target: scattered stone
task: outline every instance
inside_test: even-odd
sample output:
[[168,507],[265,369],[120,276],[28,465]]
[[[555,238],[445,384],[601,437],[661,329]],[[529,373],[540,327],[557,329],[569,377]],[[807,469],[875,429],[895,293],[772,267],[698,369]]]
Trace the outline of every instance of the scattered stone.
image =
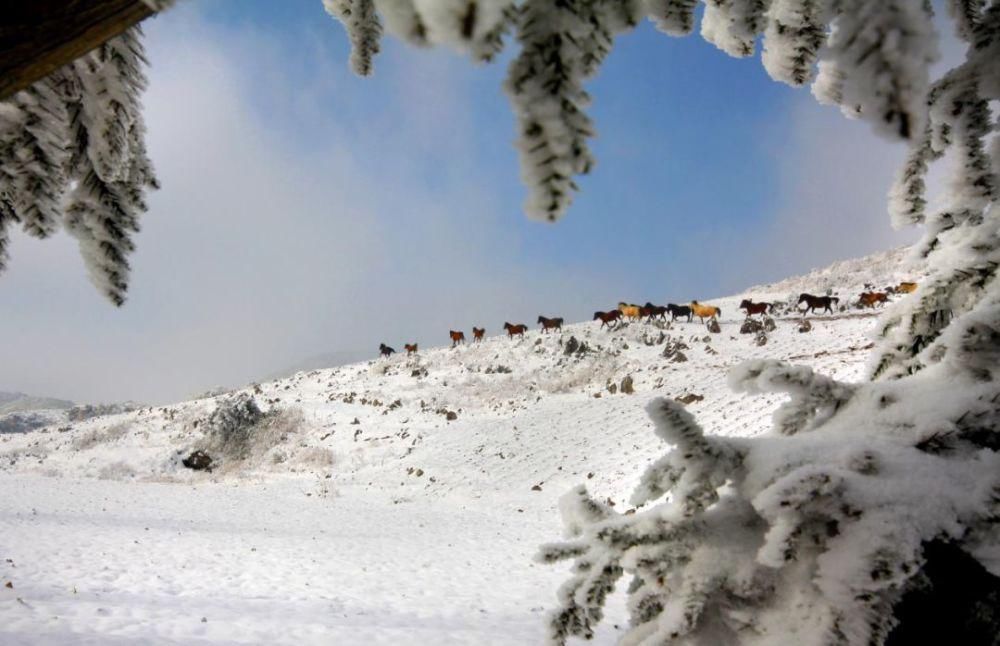
[[769,317],[765,317],[763,321],[763,327],[766,332],[771,332],[775,331],[777,327],[776,323],[773,318]]
[[767,344],[768,340],[767,334],[762,330],[757,332],[755,339],[756,346],[763,346]]
[[6,582],[4,587],[8,589],[13,589],[13,584],[11,581],[7,581],[9,582]]
[[576,336],[571,336],[564,346],[564,355],[571,355],[578,351],[580,347],[580,342],[574,337]]
[[669,359],[673,363],[687,362],[687,357],[683,354],[682,350],[690,349],[688,345],[682,341],[676,340],[667,343],[662,354],[663,357]]
[[707,328],[709,332],[716,334],[721,333],[721,328],[718,320],[712,318],[707,324]]
[[445,416],[446,416],[446,420],[451,421],[457,420],[458,416],[456,412],[452,411],[448,411]]
[[360,423],[359,419],[356,416],[351,423],[350,421],[351,426],[352,425],[359,425]]
[[805,333],[811,331],[812,327],[810,322],[807,320],[803,320],[798,327],[798,331],[801,333]]
[[707,354],[712,355],[717,355],[720,353],[713,348],[709,345],[706,344],[704,350]]
[[616,384],[612,383],[607,386],[607,390],[612,394],[616,394],[617,392],[618,387]]
[[209,455],[200,450],[196,450],[187,457],[182,460],[183,467],[198,471],[211,471],[213,460]]
[[692,393],[690,393],[677,398],[675,400],[685,405],[704,400],[704,396]]
[[742,334],[755,334],[763,330],[763,323],[753,318],[746,318],[742,324],[739,331]]
[[531,489],[533,491],[542,491],[542,487],[541,486],[536,484],[537,485],[532,486]]
[[419,368],[411,371],[411,377],[417,378],[426,377],[428,373],[425,368]]
[[620,387],[620,391],[624,394],[634,394],[633,379],[631,375],[627,375],[621,382]]

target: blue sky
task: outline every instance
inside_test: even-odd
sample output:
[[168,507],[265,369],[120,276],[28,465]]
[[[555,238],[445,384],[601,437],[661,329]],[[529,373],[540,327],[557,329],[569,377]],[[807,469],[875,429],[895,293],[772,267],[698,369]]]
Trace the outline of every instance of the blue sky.
[[0,388],[86,400],[169,401],[215,385],[245,384],[319,353],[375,351],[379,342],[444,344],[447,330],[483,325],[494,334],[505,320],[533,321],[539,313],[580,320],[621,300],[665,302],[709,298],[914,239],[913,234],[890,231],[884,197],[903,147],[876,139],[865,126],[815,103],[808,91],[773,83],[755,59],[734,60],[695,36],[675,40],[645,24],[620,38],[600,73],[590,84],[597,164],[564,220],[552,225],[526,220],[515,148],[513,115],[501,88],[510,54],[493,65],[476,65],[447,50],[416,50],[387,37],[372,78],[359,79],[348,71],[348,43],[341,26],[324,12],[321,1],[208,0],[187,3],[146,23],[150,86],[146,99],[150,151],[163,183],[143,221],[128,304],[116,311],[88,285],[75,246],[64,234],[43,244],[19,235],[11,247],[11,267],[0,281],[0,335],[23,340],[0,349]]

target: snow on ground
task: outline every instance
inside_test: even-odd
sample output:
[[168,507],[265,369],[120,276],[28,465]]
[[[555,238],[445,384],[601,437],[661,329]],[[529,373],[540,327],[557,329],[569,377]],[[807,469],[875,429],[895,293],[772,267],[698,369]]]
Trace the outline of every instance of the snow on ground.
[[[811,317],[812,332],[799,333],[797,314],[781,316],[763,348],[740,332],[740,299],[783,300],[800,291],[836,291],[847,305],[868,281],[883,286],[916,276],[900,270],[901,251],[893,251],[709,302],[722,307],[722,333],[712,335],[697,320],[666,325],[634,324],[609,333],[591,322],[568,325],[561,334],[528,333],[522,340],[496,335],[466,347],[422,349],[419,354],[307,372],[242,390],[278,414],[244,461],[220,459],[213,473],[189,471],[179,462],[195,448],[205,447],[206,418],[225,397],[214,397],[0,436],[0,587],[0,636],[2,644],[181,642],[335,644],[521,644],[542,642],[546,616],[565,569],[538,565],[531,558],[539,544],[557,539],[562,528],[556,511],[557,497],[579,482],[622,507],[644,466],[663,452],[642,409],[650,397],[701,395],[690,407],[707,429],[720,434],[749,435],[766,432],[780,396],[740,397],[725,387],[727,370],[747,358],[790,359],[842,380],[862,379],[875,315],[849,308],[832,315]],[[595,642],[611,643],[626,615],[619,599]],[[668,343],[684,342],[685,363],[662,357]],[[565,354],[571,336],[591,351]],[[618,386],[631,375],[636,393],[622,394]]]

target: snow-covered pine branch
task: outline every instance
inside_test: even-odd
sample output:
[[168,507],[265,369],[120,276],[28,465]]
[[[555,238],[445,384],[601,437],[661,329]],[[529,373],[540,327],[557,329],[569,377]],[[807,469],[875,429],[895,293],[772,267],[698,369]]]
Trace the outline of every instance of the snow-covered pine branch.
[[644,10],[650,19],[660,31],[672,36],[686,36],[692,32],[694,24],[694,13],[698,0],[643,0]]
[[7,231],[13,222],[20,222],[28,234],[46,238],[61,224],[77,238],[92,281],[116,306],[124,302],[129,270],[128,256],[133,249],[131,235],[138,231],[138,217],[145,209],[145,189],[158,187],[145,147],[145,128],[141,110],[141,95],[146,86],[140,28],[136,26],[0,104],[0,255],[0,270],[4,266]]
[[[950,2],[949,9],[956,18],[957,33],[970,44],[965,61],[935,83],[928,96],[927,125],[915,142],[890,194],[890,211],[896,226],[921,223],[926,233],[914,252],[925,258],[931,271],[914,296],[894,305],[882,319],[882,339],[872,371],[876,378],[896,378],[922,370],[929,365],[949,359],[949,353],[957,350],[942,333],[951,326],[965,330],[968,316],[977,326],[985,323],[982,310],[990,313],[999,296],[995,273],[1000,265],[1000,245],[996,238],[997,201],[1000,196],[1000,159],[996,135],[996,117],[991,111],[990,102],[1000,99],[1000,7],[997,3],[963,2]],[[927,213],[926,176],[931,163],[947,155],[953,160],[952,177],[939,208]],[[972,369],[975,362],[953,361],[955,369]]]
[[634,495],[634,502],[652,505],[633,514],[619,514],[576,488],[560,501],[568,540],[541,548],[540,561],[574,560],[573,573],[557,594],[558,608],[550,615],[549,641],[561,645],[571,636],[591,636],[603,613],[608,591],[625,574],[633,577],[627,591],[631,623],[620,643],[713,644],[723,643],[882,644],[901,621],[893,611],[908,593],[927,585],[922,573],[929,544],[950,543],[975,556],[995,576],[1000,573],[995,534],[1000,458],[996,452],[976,450],[968,438],[941,438],[939,432],[970,416],[968,410],[997,416],[981,399],[996,388],[963,377],[944,401],[931,395],[940,385],[939,375],[923,374],[900,381],[847,388],[820,377],[774,362],[736,369],[730,380],[754,391],[787,388],[799,398],[828,403],[849,399],[851,404],[824,418],[817,417],[807,433],[789,435],[779,432],[755,439],[705,437],[692,418],[677,403],[659,400],[647,407],[659,436],[675,446],[647,470]]
[[768,8],[769,0],[707,0],[702,23],[701,35],[709,42],[733,57],[746,57],[753,56],[755,39],[765,27],[765,12]]
[[516,34],[522,48],[518,57],[511,63],[505,89],[514,107],[519,131],[517,146],[520,153],[522,178],[530,190],[525,212],[532,218],[555,221],[567,210],[577,187],[573,177],[588,173],[594,162],[588,142],[594,134],[593,123],[584,111],[591,99],[583,87],[583,81],[593,75],[611,48],[615,34],[631,25],[628,3],[618,3],[613,0],[582,0],[556,4],[545,0],[528,0],[521,7]]
[[360,76],[369,76],[373,71],[373,58],[380,50],[380,43],[382,32],[381,22],[376,12],[374,0],[323,0],[324,7],[329,14],[339,20],[345,26],[351,45],[350,61],[352,70]]

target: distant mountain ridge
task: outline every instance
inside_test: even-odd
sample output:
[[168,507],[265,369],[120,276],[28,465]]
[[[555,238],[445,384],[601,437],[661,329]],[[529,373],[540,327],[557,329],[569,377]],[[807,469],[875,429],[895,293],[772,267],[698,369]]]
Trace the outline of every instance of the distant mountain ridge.
[[33,396],[18,392],[10,392],[0,391],[0,416],[11,413],[44,410],[62,410],[71,408],[76,405],[75,402],[51,397]]

